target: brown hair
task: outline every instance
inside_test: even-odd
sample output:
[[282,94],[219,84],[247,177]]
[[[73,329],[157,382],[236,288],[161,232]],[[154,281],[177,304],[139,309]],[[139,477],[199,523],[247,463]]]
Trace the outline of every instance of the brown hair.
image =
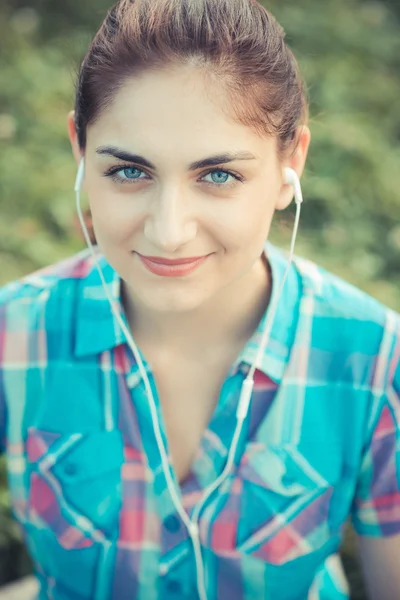
[[231,104],[228,108],[240,122],[251,127],[260,135],[275,135],[278,140],[278,154],[282,158],[295,140],[297,127],[308,121],[308,99],[297,62],[284,40],[285,32],[269,12],[255,0],[120,0],[110,10],[89,48],[80,68],[76,89],[75,120],[80,148],[85,150],[87,127],[94,122],[111,103],[115,95],[128,79],[145,71],[188,64],[201,68],[210,82],[223,82],[230,95]]

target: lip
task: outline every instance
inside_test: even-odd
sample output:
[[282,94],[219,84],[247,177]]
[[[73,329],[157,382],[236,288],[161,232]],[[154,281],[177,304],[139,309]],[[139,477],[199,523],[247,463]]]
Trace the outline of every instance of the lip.
[[196,262],[206,257],[204,256],[192,257],[188,258],[176,259],[170,259],[158,257],[139,255],[142,258],[148,261],[158,264],[171,266],[180,265],[184,265]]
[[153,274],[164,277],[180,277],[189,275],[202,265],[209,257],[209,255],[196,258],[184,259],[169,261],[168,263],[164,262],[156,262],[161,260],[164,261],[167,259],[161,259],[158,257],[154,257],[156,260],[151,259],[142,255],[138,254],[141,261],[145,268]]

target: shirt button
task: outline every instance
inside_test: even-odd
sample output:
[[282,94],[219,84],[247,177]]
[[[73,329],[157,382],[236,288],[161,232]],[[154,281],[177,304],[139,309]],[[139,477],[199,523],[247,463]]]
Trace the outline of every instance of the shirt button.
[[289,486],[293,484],[293,477],[290,475],[286,473],[285,473],[282,478],[281,480],[283,485],[285,486]]
[[180,529],[181,525],[180,520],[176,515],[169,515],[164,521],[164,526],[169,532],[173,533],[177,533]]
[[169,592],[178,594],[179,593],[181,592],[181,584],[176,580],[170,580],[167,584],[166,586]]
[[72,463],[67,463],[64,468],[64,470],[65,474],[69,476],[73,476],[77,474],[78,468],[76,464],[71,462]]

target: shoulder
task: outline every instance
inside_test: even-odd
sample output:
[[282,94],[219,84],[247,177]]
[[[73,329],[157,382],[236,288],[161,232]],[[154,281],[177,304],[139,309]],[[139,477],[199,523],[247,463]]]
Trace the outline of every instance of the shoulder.
[[312,260],[299,256],[295,256],[294,263],[303,281],[303,286],[313,294],[316,304],[317,313],[362,321],[372,321],[383,325],[388,310],[394,312],[372,296],[349,282],[329,271]]
[[337,320],[343,325],[346,321],[351,327],[372,331],[373,329],[381,330],[390,324],[391,327],[397,329],[400,322],[400,314],[361,289],[324,268],[312,260],[296,255],[293,262],[301,278],[304,291],[309,293],[313,299],[315,317]]
[[[367,378],[371,384],[371,378],[375,375],[375,382],[379,379],[389,381],[393,375],[394,364],[398,357],[400,341],[400,314],[351,283],[334,274],[312,260],[295,254],[287,283],[289,291],[298,297],[301,327],[297,339],[302,348],[308,347],[313,356],[314,365],[330,364],[334,361],[339,371],[347,373],[350,368],[353,376],[362,379]],[[279,273],[283,274],[289,260],[289,253],[285,250],[269,245],[269,250],[272,259],[279,269]]]
[[36,320],[44,313],[51,302],[56,302],[61,306],[72,305],[75,299],[77,286],[82,279],[93,269],[93,262],[86,250],[55,263],[8,283],[0,288],[0,333],[28,331],[29,329],[36,330],[41,326]]
[[400,339],[400,314],[387,306],[359,288],[308,259],[296,256],[293,262],[302,281],[305,292],[310,294],[310,303],[308,309],[312,318],[314,343],[323,348],[327,339],[331,342],[337,352],[346,352],[349,356],[348,360],[356,361],[360,364],[367,360],[374,371],[376,384],[380,376],[388,382],[393,374],[393,362],[398,359]]

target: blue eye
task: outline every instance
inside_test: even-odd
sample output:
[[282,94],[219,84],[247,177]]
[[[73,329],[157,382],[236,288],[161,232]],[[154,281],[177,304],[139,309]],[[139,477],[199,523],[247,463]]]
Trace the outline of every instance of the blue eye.
[[[128,174],[127,176],[126,174],[130,171],[134,171],[136,174],[137,176],[137,173],[142,173],[144,172],[139,169],[134,168],[136,167],[129,167],[125,169],[122,169],[122,171],[128,178],[129,179],[131,179]],[[138,177],[132,177],[132,179],[139,179],[138,178]]]
[[140,179],[139,174],[144,172],[140,169],[133,167],[127,167],[125,168],[119,170],[119,171],[115,172],[115,174],[122,173],[124,174],[124,177],[119,177],[122,179],[131,179],[129,180]]
[[[107,177],[111,177],[113,181],[123,184],[138,181],[145,180],[150,178],[143,170],[132,166],[133,167],[114,167],[104,174]],[[229,171],[218,169],[214,169],[205,175],[202,180],[209,185],[217,187],[230,187],[235,185],[238,181],[242,183],[243,179]],[[204,179],[207,177],[211,177],[211,181]]]
[[114,167],[108,171],[103,174],[107,177],[109,177],[115,182],[123,184],[145,179],[139,175],[145,174],[143,170],[135,167]]
[[211,176],[212,179],[212,183],[220,185],[223,184],[227,183],[228,178],[233,176],[231,175],[227,171],[219,170],[218,171],[214,171],[210,172],[207,176]]

